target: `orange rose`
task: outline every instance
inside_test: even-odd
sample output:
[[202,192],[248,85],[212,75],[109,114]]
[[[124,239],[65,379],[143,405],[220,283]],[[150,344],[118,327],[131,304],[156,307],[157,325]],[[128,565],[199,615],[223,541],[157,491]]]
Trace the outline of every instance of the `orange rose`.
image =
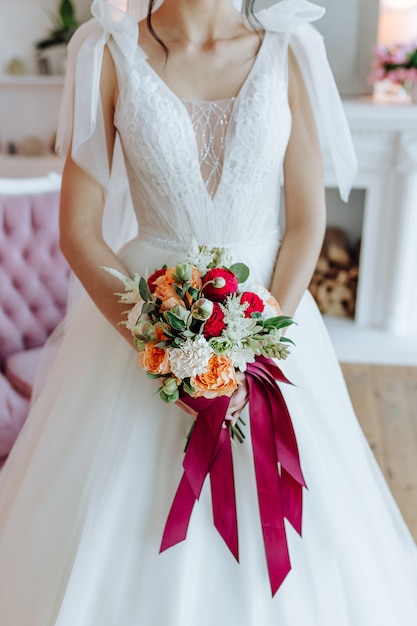
[[201,274],[197,269],[193,267],[192,270],[192,275],[190,280],[191,286],[192,287],[196,289],[200,290],[202,286],[202,281]]
[[163,312],[171,309],[174,307],[179,305],[184,306],[184,303],[176,293],[175,296],[171,296],[162,301],[160,308],[160,312]]
[[161,310],[162,311],[169,309],[176,305],[180,305],[184,306],[184,302],[179,297],[174,288],[174,278],[175,268],[168,268],[165,273],[152,282],[155,286],[154,296],[162,301]]
[[[160,307],[161,312],[168,310],[178,305],[185,306],[184,302],[178,295],[174,288],[175,282],[174,278],[175,268],[168,268],[163,275],[156,278],[153,282],[155,289],[154,296],[162,301],[161,308]],[[200,272],[195,268],[193,268],[190,283],[193,288],[200,290],[202,285],[201,276]],[[190,305],[192,300],[188,295],[187,299]]]
[[213,398],[222,395],[231,396],[240,384],[236,376],[232,361],[228,358],[222,355],[218,355],[214,354],[209,361],[207,371],[200,375],[191,378],[191,384],[195,390],[195,397],[202,397]]
[[[193,267],[192,269],[192,273],[190,281],[190,286],[200,291],[202,287],[202,283],[201,274],[197,269]],[[193,300],[189,294],[185,295],[190,306],[192,304]]]
[[[138,354],[138,363],[140,367],[152,374],[160,374],[162,375],[170,373],[170,368],[168,355],[168,351],[162,348],[156,347],[156,342],[150,342],[145,344],[145,349]],[[165,339],[165,337],[160,326],[155,326],[159,341]]]

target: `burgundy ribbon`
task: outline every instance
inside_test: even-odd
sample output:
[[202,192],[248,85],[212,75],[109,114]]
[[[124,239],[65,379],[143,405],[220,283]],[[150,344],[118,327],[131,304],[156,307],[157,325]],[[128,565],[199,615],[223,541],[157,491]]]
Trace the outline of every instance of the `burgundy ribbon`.
[[234,556],[238,561],[238,536],[234,478],[229,428],[223,428],[230,399],[227,395],[210,399],[185,396],[181,398],[183,402],[198,412],[195,424],[187,448],[183,463],[184,472],[172,504],[165,527],[160,550],[161,552],[178,543],[185,540],[190,518],[195,501],[199,499],[206,476],[210,475],[214,524]]
[[284,518],[288,519],[296,531],[301,535],[302,501],[302,488],[306,486],[301,469],[297,444],[290,416],[284,398],[276,382],[290,383],[273,361],[259,356],[254,363],[248,364],[246,375],[249,389],[249,404],[252,444],[260,514],[266,557],[272,593],[274,595],[290,571],[291,567],[284,522]]
[[[255,363],[248,364],[246,374],[249,391],[249,405],[252,443],[260,514],[266,557],[272,593],[274,595],[291,569],[284,519],[288,520],[297,532],[301,535],[302,501],[302,488],[306,486],[301,470],[297,442],[287,407],[277,382],[290,383],[272,360],[257,356]],[[198,413],[183,462],[184,472],[172,504],[165,527],[160,550],[161,552],[185,539],[193,507],[200,495],[206,476],[210,475],[214,524],[234,556],[238,561],[238,532],[233,467],[229,429],[223,427],[230,399],[225,396],[210,399],[185,396],[181,399]]]

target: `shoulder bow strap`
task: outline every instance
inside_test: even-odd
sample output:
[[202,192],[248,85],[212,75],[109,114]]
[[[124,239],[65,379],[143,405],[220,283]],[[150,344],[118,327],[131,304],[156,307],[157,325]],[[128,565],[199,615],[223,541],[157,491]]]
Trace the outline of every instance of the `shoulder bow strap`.
[[72,140],[72,157],[107,190],[110,176],[101,111],[100,94],[100,76],[104,49],[110,37],[115,41],[122,54],[130,61],[136,56],[145,58],[145,55],[138,46],[138,21],[134,14],[122,10],[108,1],[94,0],[91,10],[94,17],[78,28],[68,46],[67,70],[59,119],[56,147],[58,154],[65,156]]
[[287,33],[289,44],[295,55],[306,84],[323,149],[327,149],[330,153],[341,196],[346,202],[355,178],[357,169],[357,163],[350,131],[338,91],[328,61],[322,35],[309,23],[321,18],[326,10],[306,0],[282,0],[270,7],[256,13],[256,17],[265,29],[277,32]]
[[141,61],[147,57],[138,45],[138,20],[145,9],[141,0],[135,4],[134,11],[130,5],[125,11],[116,5],[117,0],[94,0],[91,9],[93,18],[78,28],[68,46],[67,68],[57,133],[56,150],[60,156],[65,157],[70,147],[73,159],[101,185],[106,196],[103,223],[103,231],[105,239],[113,249],[118,250],[123,244],[137,233],[137,223],[133,212],[120,142],[116,140],[115,149],[111,171],[109,165],[100,94],[100,77],[104,48],[110,38],[114,41],[123,56],[129,61]]

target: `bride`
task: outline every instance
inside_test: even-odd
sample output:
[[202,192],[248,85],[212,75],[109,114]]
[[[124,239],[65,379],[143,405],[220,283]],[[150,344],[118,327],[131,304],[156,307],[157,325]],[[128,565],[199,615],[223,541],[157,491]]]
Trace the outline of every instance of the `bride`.
[[[415,626],[417,619],[417,551],[354,416],[338,363],[316,306],[307,290],[323,238],[325,218],[321,149],[329,151],[342,196],[346,199],[356,171],[350,136],[319,34],[310,23],[322,16],[324,10],[305,0],[284,0],[254,14],[252,0],[240,4],[229,0],[136,0],[128,3],[94,0],[93,19],[78,29],[71,43],[58,139],[59,150],[67,155],[63,177],[60,224],[62,249],[87,293],[77,298],[68,314],[61,346],[28,420],[0,476],[0,615],[7,626],[297,626]],[[276,594],[271,595],[260,523],[250,437],[233,451],[240,545],[240,563],[231,556],[213,525],[209,484],[205,485],[192,515],[186,540],[159,554],[164,525],[182,472],[184,440],[193,419],[179,405],[166,405],[155,395],[156,385],[138,369],[130,335],[119,323],[123,309],[114,296],[121,284],[99,267],[108,265],[126,274],[146,274],[184,258],[193,237],[201,244],[225,246],[237,261],[247,262],[253,278],[268,287],[297,325],[290,333],[296,345],[282,369],[295,386],[282,388],[294,425],[306,483],[302,538],[286,527],[292,568]],[[231,400],[230,413],[248,414],[245,377]],[[279,233],[280,182],[283,175],[285,198],[285,232]],[[128,214],[122,181],[128,181],[134,214]],[[140,230],[131,234],[131,215]]]

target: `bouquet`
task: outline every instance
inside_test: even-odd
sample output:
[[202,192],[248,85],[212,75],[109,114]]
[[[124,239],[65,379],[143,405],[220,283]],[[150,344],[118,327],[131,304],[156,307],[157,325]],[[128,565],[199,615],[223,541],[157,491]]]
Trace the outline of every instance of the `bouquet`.
[[277,382],[289,383],[273,359],[286,359],[292,340],[282,335],[283,329],[293,324],[293,320],[282,314],[276,301],[266,289],[258,284],[249,282],[249,268],[241,263],[233,263],[225,249],[199,246],[194,242],[186,258],[174,267],[160,267],[146,278],[137,274],[132,279],[111,268],[104,268],[124,283],[124,292],[116,294],[120,302],[130,306],[121,322],[129,329],[138,352],[138,362],[148,376],[160,380],[159,397],[167,403],[182,401],[198,413],[188,438],[183,464],[184,471],[169,513],[161,543],[161,552],[185,540],[195,502],[199,499],[206,476],[210,477],[214,524],[235,558],[239,560],[237,515],[231,443],[235,437],[242,443],[245,435],[237,421],[233,424],[227,414],[230,397],[239,386],[238,371],[245,372],[249,396],[250,428],[261,524],[272,594],[276,592],[291,568],[284,518],[301,534],[302,490],[306,486],[301,469],[296,439],[289,412]]
[[389,48],[379,45],[375,46],[373,50],[374,57],[371,65],[370,82],[373,83],[389,80],[392,84],[405,85],[417,82],[417,40],[406,44],[398,44]]
[[[282,314],[278,304],[269,291],[257,284],[248,284],[249,268],[241,263],[232,264],[226,250],[222,248],[210,248],[194,244],[185,259],[174,267],[160,267],[146,278],[137,274],[131,279],[110,268],[104,268],[124,283],[125,292],[117,294],[120,302],[131,305],[122,323],[131,331],[138,353],[138,362],[150,378],[160,379],[159,396],[164,402],[175,402],[184,396],[212,398],[231,395],[239,386],[237,371],[245,371],[248,363],[254,362],[256,356],[284,359],[288,356],[291,340],[282,335],[282,330],[293,323],[292,319]],[[243,442],[244,435],[238,423],[230,424],[232,436]]]

